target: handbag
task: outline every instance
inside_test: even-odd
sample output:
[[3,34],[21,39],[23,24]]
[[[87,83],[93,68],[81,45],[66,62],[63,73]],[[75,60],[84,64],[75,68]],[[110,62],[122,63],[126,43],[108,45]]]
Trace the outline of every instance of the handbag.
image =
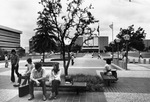
[[24,86],[20,86],[18,87],[19,95],[18,93],[19,97],[22,97],[28,94],[29,94],[29,85],[22,85]]
[[70,76],[65,76],[65,82],[67,82],[72,83],[73,82],[73,78]]

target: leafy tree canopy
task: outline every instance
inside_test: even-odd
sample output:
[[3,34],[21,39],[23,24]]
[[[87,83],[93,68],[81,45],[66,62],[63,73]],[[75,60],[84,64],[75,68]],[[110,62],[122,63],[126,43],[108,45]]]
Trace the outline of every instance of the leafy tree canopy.
[[57,37],[57,41],[60,45],[60,48],[63,55],[63,63],[65,71],[65,75],[69,74],[68,73],[67,69],[68,69],[70,61],[66,62],[65,57],[66,48],[65,39],[70,39],[70,43],[66,46],[68,47],[67,50],[68,56],[70,59],[70,52],[75,43],[75,42],[78,37],[83,35],[88,36],[85,42],[90,39],[91,39],[96,29],[94,28],[92,28],[92,23],[93,24],[99,21],[97,20],[96,20],[90,11],[92,9],[93,9],[92,5],[85,7],[82,6],[83,0],[66,0],[67,4],[66,6],[62,5],[63,4],[61,3],[66,1],[56,0],[41,0],[41,2],[38,2],[43,6],[43,10],[37,13],[39,14],[38,21],[37,23],[43,25],[37,26],[39,27],[35,30],[39,30],[43,32],[46,31],[52,35],[54,35]]
[[[136,30],[134,30],[134,25],[129,26],[127,29],[124,29],[120,28],[120,31],[118,35],[117,34],[117,38],[121,39],[120,40],[119,45],[123,48],[121,49],[125,49],[126,44],[124,43],[126,43],[125,36],[128,35],[129,37],[128,44],[129,42],[129,49],[132,49],[133,48],[140,51],[144,50],[145,46],[144,45],[143,39],[145,38],[146,34],[144,29],[140,27]],[[117,42],[115,41],[114,41],[115,43]]]

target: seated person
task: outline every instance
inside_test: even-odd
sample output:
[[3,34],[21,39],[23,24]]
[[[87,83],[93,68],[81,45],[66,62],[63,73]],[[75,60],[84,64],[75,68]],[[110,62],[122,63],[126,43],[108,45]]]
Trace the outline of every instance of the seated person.
[[45,80],[46,76],[45,72],[46,74],[44,67],[43,69],[40,63],[36,63],[35,66],[36,67],[32,69],[30,77],[29,90],[30,98],[27,100],[31,100],[34,99],[34,93],[33,95],[34,89],[34,85],[36,84],[38,86],[42,86],[43,94],[43,101],[46,101],[47,97],[46,99],[46,89]]
[[50,94],[49,99],[51,99],[56,98],[56,97],[58,94],[58,90],[61,80],[61,70],[59,68],[59,64],[55,64],[52,70],[51,71],[51,76],[49,78],[50,83],[51,81],[52,87],[52,94]]
[[107,75],[112,75],[111,68],[111,59],[106,59],[106,65],[104,67],[104,74]]
[[112,75],[116,78],[116,82],[118,80],[117,73],[116,69],[112,69],[111,66],[111,59],[107,59],[106,62],[104,73],[106,75]]
[[32,68],[33,70],[34,64],[32,63],[32,59],[30,58],[27,59],[27,64],[24,66],[27,66],[27,70],[25,71],[24,75],[19,76],[18,81],[18,83],[12,86],[16,87],[20,86],[22,78],[23,80],[24,78],[24,82],[21,84],[24,85],[27,83],[27,79],[29,83],[29,81]]

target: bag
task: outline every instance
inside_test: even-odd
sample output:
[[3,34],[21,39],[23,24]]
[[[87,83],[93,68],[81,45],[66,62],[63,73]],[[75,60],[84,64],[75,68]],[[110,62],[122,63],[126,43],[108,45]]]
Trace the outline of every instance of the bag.
[[19,86],[18,89],[19,93],[19,97],[22,97],[28,94],[29,94],[29,85],[22,85],[24,86]]
[[73,82],[73,78],[70,76],[65,76],[65,82],[68,82],[72,83]]

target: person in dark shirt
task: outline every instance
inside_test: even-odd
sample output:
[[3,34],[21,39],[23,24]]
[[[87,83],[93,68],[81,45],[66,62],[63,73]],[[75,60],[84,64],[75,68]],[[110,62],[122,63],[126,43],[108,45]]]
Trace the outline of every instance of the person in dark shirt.
[[15,82],[15,81],[14,70],[18,78],[22,75],[18,72],[19,68],[19,56],[17,55],[15,50],[13,49],[11,52],[11,58],[10,56],[11,64],[11,81],[14,82]]

